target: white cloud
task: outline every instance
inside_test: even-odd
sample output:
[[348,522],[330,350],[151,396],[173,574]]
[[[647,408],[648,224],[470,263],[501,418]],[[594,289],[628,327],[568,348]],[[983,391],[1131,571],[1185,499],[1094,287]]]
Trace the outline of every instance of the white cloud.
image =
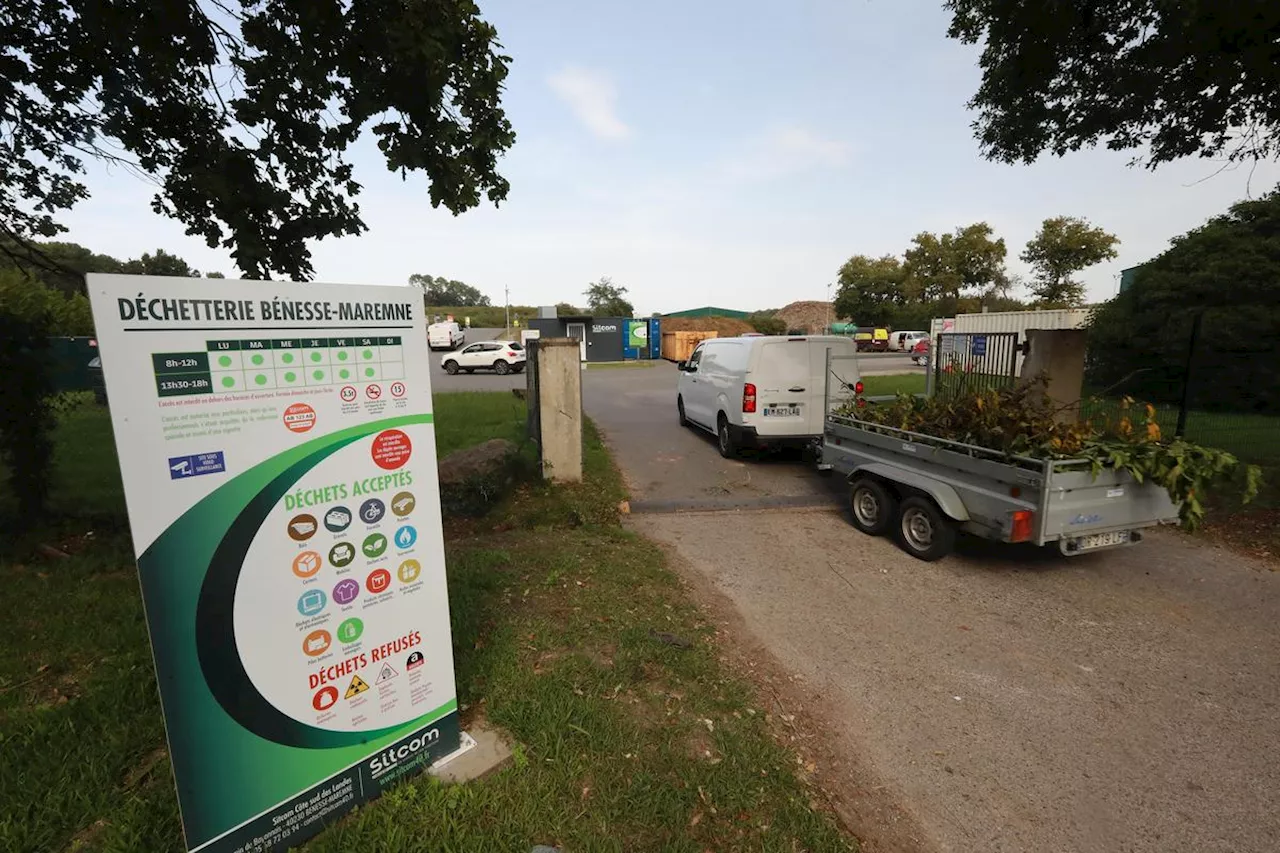
[[800,125],[785,125],[772,128],[748,143],[744,149],[723,161],[722,168],[726,175],[734,180],[757,179],[771,179],[814,169],[833,169],[843,167],[849,162],[850,146],[844,142]]
[[551,75],[548,82],[553,91],[568,105],[573,113],[595,136],[605,139],[622,139],[628,137],[632,131],[616,113],[617,90],[610,78],[601,72],[575,67],[568,67]]

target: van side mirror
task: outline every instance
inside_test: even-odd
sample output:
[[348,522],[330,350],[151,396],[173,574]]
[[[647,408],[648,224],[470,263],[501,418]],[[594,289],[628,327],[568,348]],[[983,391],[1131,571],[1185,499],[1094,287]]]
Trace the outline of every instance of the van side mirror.
[[688,361],[682,360],[678,361],[676,366],[677,370],[682,372],[686,371],[688,366]]

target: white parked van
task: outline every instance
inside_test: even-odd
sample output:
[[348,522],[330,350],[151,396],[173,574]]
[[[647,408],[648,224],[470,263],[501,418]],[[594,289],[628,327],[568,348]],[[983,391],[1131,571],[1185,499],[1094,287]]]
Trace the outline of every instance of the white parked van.
[[[716,434],[722,456],[734,456],[739,448],[781,445],[805,445],[821,438],[823,431],[826,358],[828,350],[837,356],[856,355],[856,344],[852,338],[836,336],[753,336],[709,339],[699,344],[687,362],[680,362],[676,405],[681,425],[692,424]],[[859,379],[857,375],[832,377],[833,390],[842,382],[852,387]],[[853,361],[846,361],[841,372],[848,373]]]
[[455,321],[431,323],[428,327],[428,342],[430,350],[443,349],[454,350],[465,342],[465,333],[461,326]]

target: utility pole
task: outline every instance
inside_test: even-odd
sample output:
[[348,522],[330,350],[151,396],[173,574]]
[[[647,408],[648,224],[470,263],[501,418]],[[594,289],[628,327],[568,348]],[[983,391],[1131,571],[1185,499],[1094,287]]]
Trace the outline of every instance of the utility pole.
[[826,330],[827,334],[831,334],[832,324],[832,310],[831,293],[832,283],[827,284],[827,319]]
[[506,305],[506,324],[504,334],[505,334],[511,329],[510,308],[509,289],[509,285],[504,286],[504,294]]

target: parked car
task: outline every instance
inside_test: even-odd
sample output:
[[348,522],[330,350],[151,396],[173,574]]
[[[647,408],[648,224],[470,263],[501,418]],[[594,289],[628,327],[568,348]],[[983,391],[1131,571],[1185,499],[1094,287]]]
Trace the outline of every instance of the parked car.
[[889,349],[893,351],[904,352],[911,352],[917,340],[928,337],[928,333],[923,331],[895,331],[891,333],[890,340]]
[[465,343],[465,331],[456,321],[435,322],[428,326],[428,343],[431,350],[443,349],[452,350]]
[[926,336],[917,340],[911,350],[912,361],[918,365],[925,365],[928,363],[931,346],[931,342],[930,338]]
[[441,363],[447,374],[454,375],[460,372],[472,373],[476,370],[490,370],[501,375],[523,371],[526,364],[526,352],[521,343],[513,341],[487,341],[471,344],[458,352],[448,354],[442,357]]
[[882,352],[887,350],[889,346],[889,333],[887,329],[882,327],[859,327],[854,336],[858,351],[867,351]]
[[[855,353],[855,342],[845,336],[748,336],[701,341],[688,360],[678,364],[677,407],[680,425],[693,425],[716,435],[720,452],[724,457],[733,457],[740,448],[784,445],[809,446],[821,440],[823,426],[827,352],[843,355]],[[858,378],[840,377],[851,386]]]

